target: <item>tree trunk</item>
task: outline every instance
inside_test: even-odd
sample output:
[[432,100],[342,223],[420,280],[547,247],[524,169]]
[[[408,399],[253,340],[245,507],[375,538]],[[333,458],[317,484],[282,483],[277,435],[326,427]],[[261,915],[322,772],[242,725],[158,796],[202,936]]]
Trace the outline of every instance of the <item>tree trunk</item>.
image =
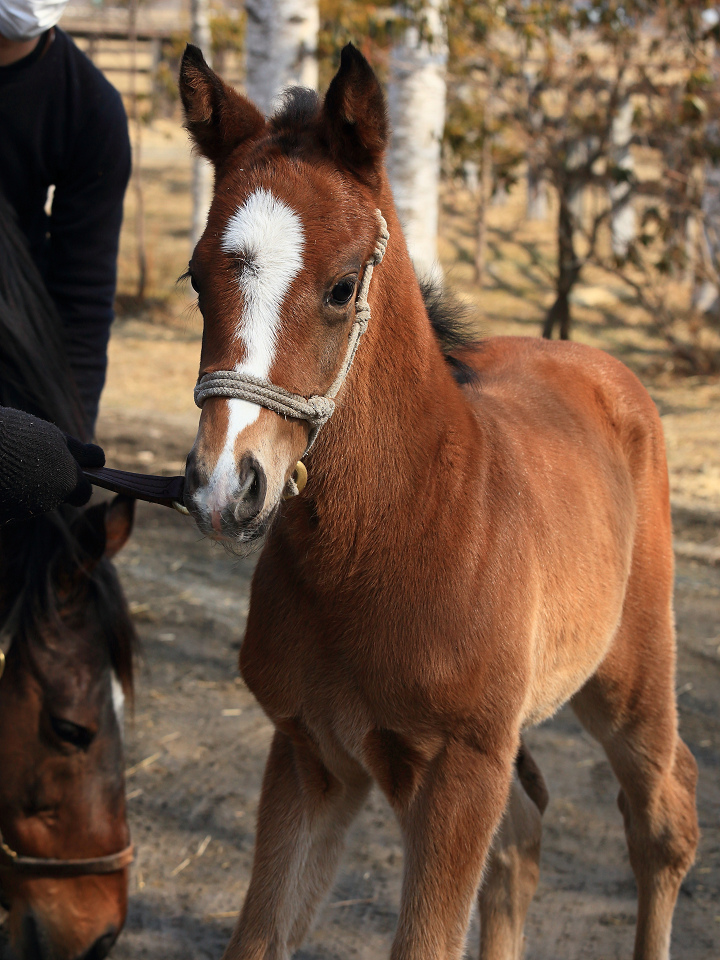
[[[621,180],[611,186],[609,192],[611,205],[620,204],[611,216],[611,241],[613,254],[620,260],[625,260],[630,246],[635,239],[637,230],[635,209],[629,197],[632,188],[628,182]],[[626,100],[620,107],[613,121],[611,133],[612,143],[612,161],[619,170],[629,174],[633,172],[634,164],[630,148],[632,129],[633,107],[630,101]],[[622,202],[626,197],[628,202]]]
[[485,268],[487,241],[487,211],[491,196],[492,186],[492,154],[490,138],[486,133],[483,143],[481,176],[478,188],[478,201],[475,258],[474,264],[475,268],[475,281],[478,285],[482,285]]
[[527,177],[526,219],[532,221],[545,221],[548,215],[547,188],[536,167],[532,160],[528,158]]
[[528,115],[531,127],[530,143],[527,153],[527,181],[526,220],[544,221],[548,217],[547,186],[542,175],[544,142],[543,137],[543,126],[545,115],[540,98],[541,92],[538,83],[538,70],[536,62],[527,62],[523,68],[527,93]]
[[298,85],[317,90],[318,80],[317,41],[319,26],[318,0],[246,0],[247,23],[246,44],[246,87],[248,95],[265,114],[270,114],[275,99],[287,86]]
[[[191,250],[193,250],[204,230],[212,196],[212,168],[206,159],[194,154],[192,162],[192,201]],[[212,67],[211,34],[209,16],[209,0],[191,0],[191,28],[192,42],[201,49],[208,64]]]
[[579,276],[581,265],[574,248],[574,233],[575,221],[572,209],[572,196],[567,191],[560,192],[558,222],[558,269],[556,283],[556,298],[546,316],[543,327],[542,336],[550,340],[557,325],[560,339],[566,340],[570,338],[571,315],[569,298],[571,291]]
[[696,282],[692,297],[693,307],[701,313],[717,317],[720,313],[720,289],[718,283],[720,272],[720,166],[708,164],[705,173],[702,198],[702,217],[699,241],[700,254],[698,266],[701,273],[698,283]]
[[441,144],[445,119],[447,58],[448,54],[445,18],[445,0],[425,0],[423,6],[413,14],[406,10],[407,17],[413,16],[414,24],[407,28],[401,41],[396,44],[391,53],[388,95],[389,114],[393,133],[388,160],[389,173],[396,203],[412,259],[420,274],[439,274],[437,242]]
[[131,122],[134,135],[133,150],[133,168],[132,177],[136,204],[135,219],[137,264],[138,268],[137,299],[141,303],[145,297],[147,281],[147,264],[144,222],[144,196],[141,177],[142,132],[141,121],[138,110],[138,101],[136,85],[137,71],[137,28],[138,0],[130,0],[128,8],[128,36],[130,48],[130,98]]

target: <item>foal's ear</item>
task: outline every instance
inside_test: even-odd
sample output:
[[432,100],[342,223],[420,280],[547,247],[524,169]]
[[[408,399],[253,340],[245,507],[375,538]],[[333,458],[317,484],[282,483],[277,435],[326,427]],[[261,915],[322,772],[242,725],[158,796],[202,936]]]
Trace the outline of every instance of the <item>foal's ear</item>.
[[364,56],[351,44],[347,44],[342,51],[339,69],[332,81],[325,97],[322,118],[322,131],[334,160],[341,166],[347,168],[364,180],[374,182],[378,176],[384,152],[388,143],[389,133],[385,99],[377,77]]
[[187,44],[180,67],[179,90],[185,114],[185,125],[200,152],[217,167],[221,166],[237,146],[244,141],[259,134],[265,126],[265,119],[258,109],[248,100],[240,95],[211,70],[198,47]]

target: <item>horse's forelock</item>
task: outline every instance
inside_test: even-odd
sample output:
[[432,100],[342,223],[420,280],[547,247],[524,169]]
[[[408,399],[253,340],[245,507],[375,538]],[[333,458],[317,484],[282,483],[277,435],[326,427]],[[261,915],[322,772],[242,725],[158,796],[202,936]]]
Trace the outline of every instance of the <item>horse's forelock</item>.
[[[137,641],[137,636],[123,592],[112,564],[103,558],[96,562],[85,556],[72,529],[80,513],[76,508],[62,507],[34,520],[5,527],[0,538],[0,551],[3,557],[3,576],[12,591],[12,602],[6,604],[5,619],[0,628],[11,630],[14,642],[22,642],[31,653],[34,645],[43,643],[48,628],[61,636],[68,633],[61,616],[67,605],[77,601],[95,619],[100,640],[105,643],[111,665],[126,694],[133,695],[133,662]],[[74,586],[71,592],[58,586],[59,575]]]

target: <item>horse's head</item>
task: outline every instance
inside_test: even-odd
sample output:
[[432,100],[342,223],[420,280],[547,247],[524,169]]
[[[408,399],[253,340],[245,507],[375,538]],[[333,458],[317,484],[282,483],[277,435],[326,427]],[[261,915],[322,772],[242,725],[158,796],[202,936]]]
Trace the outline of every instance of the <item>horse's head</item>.
[[[189,273],[204,320],[200,376],[223,370],[251,376],[253,382],[274,384],[303,398],[326,395],[346,357],[359,283],[379,237],[376,210],[388,194],[382,159],[388,135],[384,97],[374,73],[359,51],[348,45],[322,105],[310,90],[291,90],[278,114],[266,121],[254,105],[223,83],[206,65],[198,49],[188,46],[181,67],[180,88],[188,129],[198,148],[215,166],[215,194],[204,233],[193,253]],[[238,546],[259,542],[274,517],[291,476],[308,443],[309,423],[285,411],[274,412],[248,400],[215,395],[204,400],[196,443],[188,459],[185,502],[203,532]]]
[[[133,627],[109,559],[124,545],[131,530],[134,501],[118,497],[109,505],[94,506],[80,513],[69,508],[33,522],[4,527],[0,541],[0,620],[11,641],[0,686],[0,823],[5,848],[0,860],[0,894],[9,911],[8,927],[13,954],[26,960],[99,960],[107,955],[123,924],[127,906],[127,868],[107,873],[79,872],[74,861],[105,857],[126,849],[130,840],[125,813],[122,736],[123,693],[131,691]],[[68,861],[65,867],[11,865],[8,847],[20,857]]]

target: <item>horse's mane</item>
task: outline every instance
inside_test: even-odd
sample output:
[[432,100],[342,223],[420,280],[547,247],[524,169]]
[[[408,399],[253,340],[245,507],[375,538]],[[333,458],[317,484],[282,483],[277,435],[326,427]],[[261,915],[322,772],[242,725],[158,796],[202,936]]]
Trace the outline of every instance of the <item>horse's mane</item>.
[[279,99],[278,106],[270,120],[270,127],[277,132],[286,131],[292,129],[303,129],[313,122],[319,115],[321,102],[317,93],[310,89],[299,86],[292,86],[283,91]]
[[[62,322],[29,253],[26,242],[16,222],[14,211],[0,192],[0,404],[27,411],[79,437],[87,438],[82,408],[65,353],[62,337]],[[61,557],[71,559],[76,568],[92,570],[85,577],[86,603],[93,606],[114,669],[123,687],[131,692],[133,657],[136,635],[115,570],[107,560],[90,563],[76,530],[82,525],[82,511],[66,505],[44,516],[1,528],[0,547],[5,575],[4,592],[13,599],[9,621],[0,628],[13,630],[14,637],[25,642],[41,636],[39,625],[51,619],[59,623],[59,598],[54,580]]]
[[[105,558],[98,561],[83,543],[83,513],[76,508],[64,505],[43,516],[26,522],[6,525],[2,530],[3,590],[15,599],[2,629],[11,631],[15,642],[22,642],[30,652],[34,643],[42,642],[43,628],[50,624],[60,637],[68,629],[61,618],[58,591],[59,581],[64,593],[63,575],[68,576],[70,586],[74,583],[80,593],[83,607],[93,613],[100,633],[107,646],[110,662],[124,690],[131,694],[133,683],[133,657],[136,644],[136,634],[123,592],[113,565]],[[65,603],[72,603],[72,597],[65,596]]]
[[464,352],[475,349],[479,346],[477,334],[473,327],[468,308],[439,282],[432,279],[419,279],[422,296],[430,322],[443,354],[452,371],[454,379],[460,384],[470,384],[477,381],[478,375],[472,367],[457,356],[457,352]]

